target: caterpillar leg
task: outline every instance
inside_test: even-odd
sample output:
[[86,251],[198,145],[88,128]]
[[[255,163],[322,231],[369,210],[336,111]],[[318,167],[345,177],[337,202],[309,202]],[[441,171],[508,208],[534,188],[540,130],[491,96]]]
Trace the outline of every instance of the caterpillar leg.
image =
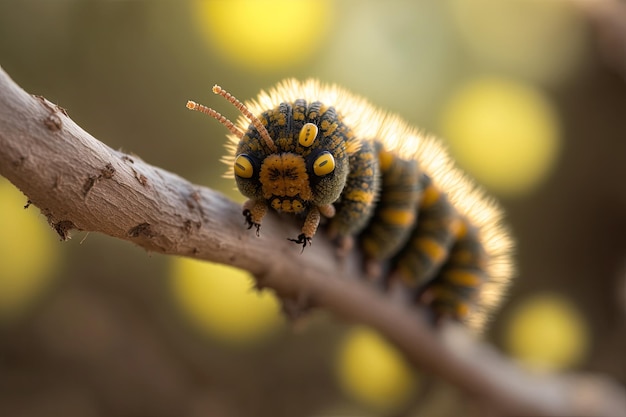
[[332,218],[335,214],[334,206],[329,204],[317,207],[312,207],[308,212],[302,229],[302,233],[295,239],[287,239],[298,244],[303,244],[303,250],[306,246],[311,244],[311,240],[318,228],[321,218],[321,214],[328,218]]
[[248,229],[255,227],[256,229],[256,235],[259,236],[260,232],[259,233],[262,219],[267,212],[268,206],[264,201],[260,200],[253,200],[251,199],[246,201],[243,205],[243,213]]

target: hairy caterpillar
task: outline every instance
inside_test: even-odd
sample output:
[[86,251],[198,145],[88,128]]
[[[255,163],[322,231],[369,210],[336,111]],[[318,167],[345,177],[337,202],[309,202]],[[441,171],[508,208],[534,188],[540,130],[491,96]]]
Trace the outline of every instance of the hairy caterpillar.
[[255,227],[257,234],[268,209],[299,215],[304,218],[301,234],[291,241],[306,247],[316,233],[322,216],[328,219],[327,230],[331,235],[344,242],[352,239],[363,251],[368,261],[368,272],[393,289],[399,289],[415,301],[429,306],[436,317],[451,317],[465,322],[479,331],[490,312],[497,306],[512,275],[511,251],[512,241],[501,223],[501,212],[497,205],[458,170],[438,141],[410,127],[398,117],[376,109],[363,99],[353,95],[336,86],[325,86],[314,80],[303,82],[287,79],[268,92],[261,92],[255,101],[243,104],[217,85],[212,90],[225,98],[242,112],[236,125],[214,110],[189,100],[187,107],[213,116],[230,131],[229,155],[224,158],[236,180],[240,192],[249,199],[243,205],[243,213],[249,228]]

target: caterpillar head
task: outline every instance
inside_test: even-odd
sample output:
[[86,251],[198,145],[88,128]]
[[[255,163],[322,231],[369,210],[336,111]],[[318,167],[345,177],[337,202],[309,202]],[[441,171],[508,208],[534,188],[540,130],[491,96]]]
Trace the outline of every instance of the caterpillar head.
[[279,212],[306,213],[313,209],[321,209],[323,214],[332,215],[327,207],[337,201],[344,187],[349,169],[346,142],[352,133],[341,121],[333,107],[327,107],[319,102],[307,103],[303,100],[297,100],[292,103],[284,103],[257,116],[253,115],[241,102],[216,85],[212,90],[227,99],[251,122],[245,133],[215,110],[189,101],[187,107],[207,114],[215,118],[239,138],[232,169],[240,192],[258,206],[271,207]]
[[249,227],[256,226],[258,232],[263,217],[269,206],[279,212],[305,214],[306,218],[301,235],[293,241],[306,245],[314,235],[322,215],[332,217],[335,212],[333,203],[338,200],[344,188],[349,169],[349,153],[356,148],[349,145],[353,136],[351,130],[343,123],[333,107],[329,107],[320,102],[308,103],[304,100],[296,100],[265,111],[257,117],[243,103],[216,85],[212,91],[227,99],[251,122],[245,132],[216,111],[191,101],[187,103],[187,108],[200,111],[214,117],[239,139],[235,152],[232,169],[240,192],[249,199],[244,205],[244,214]]

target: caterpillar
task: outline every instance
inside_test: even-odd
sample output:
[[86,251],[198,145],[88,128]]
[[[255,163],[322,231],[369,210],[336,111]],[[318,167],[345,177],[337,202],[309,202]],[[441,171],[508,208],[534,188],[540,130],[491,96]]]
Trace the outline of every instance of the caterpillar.
[[364,253],[368,275],[384,283],[385,287],[429,308],[436,318],[447,317],[461,321],[479,332],[500,302],[513,274],[511,258],[512,240],[502,220],[503,214],[498,205],[456,167],[439,140],[410,126],[399,117],[375,108],[367,101],[336,86],[322,84],[315,80],[299,81],[289,78],[267,92],[262,91],[256,99],[244,104],[216,84],[212,92],[225,98],[241,112],[236,124],[209,107],[188,100],[187,108],[205,113],[216,119],[230,131],[227,156],[223,158],[241,193],[248,199],[242,206],[248,228],[259,234],[264,215],[270,210],[297,215],[303,218],[301,233],[291,240],[304,248],[310,244],[323,218],[327,232],[343,245],[357,244]]

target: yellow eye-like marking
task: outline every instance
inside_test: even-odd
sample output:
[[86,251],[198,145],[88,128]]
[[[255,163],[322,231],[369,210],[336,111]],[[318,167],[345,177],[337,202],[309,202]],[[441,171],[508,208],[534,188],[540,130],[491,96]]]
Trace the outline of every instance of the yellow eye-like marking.
[[331,173],[335,168],[335,161],[333,156],[328,152],[324,152],[314,161],[313,168],[315,175],[319,176],[323,176]]
[[248,156],[244,154],[240,154],[242,155],[237,156],[234,163],[234,171],[236,176],[243,178],[250,178],[253,176],[254,170],[253,166]]
[[311,123],[306,123],[300,131],[298,141],[301,146],[306,147],[310,147],[313,143],[316,137],[318,132],[318,128],[315,124]]

